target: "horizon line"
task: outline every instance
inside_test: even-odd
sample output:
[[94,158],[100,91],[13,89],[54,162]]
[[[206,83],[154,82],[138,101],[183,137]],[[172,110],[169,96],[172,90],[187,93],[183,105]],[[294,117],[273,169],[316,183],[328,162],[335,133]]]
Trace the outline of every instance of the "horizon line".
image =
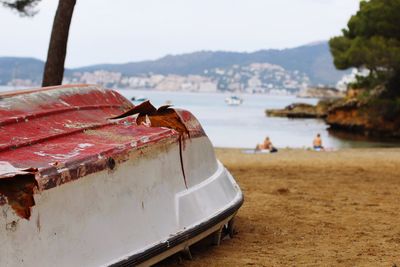
[[[243,51],[221,50],[197,50],[189,52],[185,52],[176,54],[171,53],[163,56],[152,59],[141,60],[135,61],[130,61],[109,63],[96,63],[79,66],[73,67],[65,67],[65,69],[78,69],[100,65],[122,65],[126,64],[135,63],[147,62],[156,61],[168,57],[180,56],[185,55],[204,52],[210,52],[215,53],[215,52],[238,53],[245,53],[249,54],[258,52],[263,51],[274,50],[281,51],[303,47],[320,45],[328,42],[328,40],[318,40],[320,41],[315,41],[304,44],[291,47],[279,48],[267,48],[249,51]],[[0,58],[5,58],[32,59],[40,61],[44,63],[47,62],[43,59],[30,56],[4,56],[0,55]]]

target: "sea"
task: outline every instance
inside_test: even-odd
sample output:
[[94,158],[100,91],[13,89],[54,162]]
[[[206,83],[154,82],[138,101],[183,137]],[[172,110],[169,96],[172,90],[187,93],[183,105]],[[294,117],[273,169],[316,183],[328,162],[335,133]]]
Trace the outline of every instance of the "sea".
[[126,89],[118,91],[128,99],[146,97],[156,106],[164,105],[170,103],[177,107],[189,110],[197,117],[215,147],[246,148],[254,148],[258,143],[262,143],[267,135],[277,148],[310,148],[315,135],[320,133],[325,147],[333,149],[361,147],[399,147],[400,143],[380,140],[367,140],[358,136],[344,135],[336,135],[328,130],[329,126],[321,119],[295,119],[267,117],[265,113],[265,109],[283,108],[293,103],[298,102],[316,104],[319,99],[300,99],[294,96],[281,96],[261,94],[244,94],[238,95],[244,100],[242,105],[236,106],[230,106],[225,103],[226,98],[233,94],[223,93],[170,92],[133,90]]
[[[226,98],[233,94],[223,93],[172,92],[145,90],[122,89],[117,91],[130,100],[134,97],[148,99],[156,106],[171,104],[175,107],[187,109],[197,117],[211,141],[215,147],[243,148],[250,149],[255,147],[257,143],[262,143],[267,135],[274,145],[279,148],[311,148],[314,136],[320,132],[325,147],[333,149],[361,147],[399,147],[400,143],[396,142],[377,140],[369,140],[355,136],[347,135],[337,135],[328,130],[329,126],[321,119],[295,119],[268,117],[264,114],[266,109],[283,108],[291,103],[298,102],[316,104],[319,99],[300,99],[293,96],[281,96],[261,94],[242,94],[238,95],[245,101],[240,106],[230,106],[225,103]],[[8,91],[14,88],[0,86],[0,91]],[[133,101],[136,105],[138,102]]]

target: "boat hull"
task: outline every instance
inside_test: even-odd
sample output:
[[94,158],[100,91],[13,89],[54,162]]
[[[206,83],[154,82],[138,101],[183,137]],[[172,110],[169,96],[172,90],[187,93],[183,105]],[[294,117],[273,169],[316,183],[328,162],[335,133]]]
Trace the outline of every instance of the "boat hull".
[[[19,217],[8,204],[1,205],[0,225],[4,226],[0,231],[1,244],[0,248],[0,266],[117,266],[148,265],[153,264],[218,230],[232,218],[243,202],[243,196],[238,186],[230,174],[215,157],[212,145],[206,135],[185,140],[183,149],[173,136],[151,146],[132,151],[127,160],[116,164],[113,168],[90,174],[71,182],[34,194],[35,205],[31,209],[31,215],[28,221]],[[182,169],[186,172],[183,176]]]

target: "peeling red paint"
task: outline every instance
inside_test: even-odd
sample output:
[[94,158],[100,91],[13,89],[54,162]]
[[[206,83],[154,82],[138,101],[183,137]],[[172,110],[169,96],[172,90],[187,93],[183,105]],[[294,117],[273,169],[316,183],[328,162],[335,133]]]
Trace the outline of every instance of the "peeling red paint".
[[197,120],[187,111],[161,107],[155,114],[148,116],[153,127],[142,125],[146,117],[126,116],[118,120],[108,119],[130,111],[135,108],[133,104],[116,92],[89,85],[70,85],[57,87],[5,93],[0,94],[0,161],[7,162],[17,169],[37,169],[36,174],[18,175],[1,179],[0,205],[7,203],[15,207],[16,213],[24,218],[29,218],[30,208],[34,205],[33,192],[35,187],[40,191],[64,184],[95,172],[117,168],[119,163],[128,160],[132,153],[143,153],[142,149],[157,144],[182,141],[180,136],[187,135],[192,137],[205,136],[204,132]]

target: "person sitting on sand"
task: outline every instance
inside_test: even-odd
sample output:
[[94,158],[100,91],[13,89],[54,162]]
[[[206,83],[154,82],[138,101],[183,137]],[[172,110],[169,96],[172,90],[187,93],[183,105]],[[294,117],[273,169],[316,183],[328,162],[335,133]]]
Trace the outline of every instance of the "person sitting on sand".
[[270,140],[268,136],[263,140],[265,141],[261,144],[257,144],[256,149],[256,150],[260,151],[258,150],[267,150],[271,153],[277,152],[278,150],[273,146],[271,141]]
[[313,146],[314,150],[324,150],[324,146],[323,148],[322,143],[321,135],[318,133],[316,137],[314,138],[313,142]]

